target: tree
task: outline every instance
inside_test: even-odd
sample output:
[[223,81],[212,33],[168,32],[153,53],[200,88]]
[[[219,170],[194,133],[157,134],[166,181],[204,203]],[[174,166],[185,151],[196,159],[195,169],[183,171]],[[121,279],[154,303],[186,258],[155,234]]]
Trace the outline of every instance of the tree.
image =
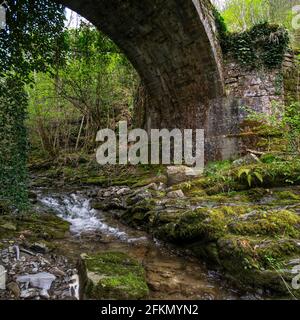
[[20,209],[24,209],[27,205],[26,187],[27,181],[26,161],[27,137],[24,123],[26,116],[27,97],[23,85],[31,81],[34,70],[44,71],[49,70],[49,66],[60,59],[57,48],[63,45],[64,11],[63,7],[49,0],[7,0],[7,15],[6,28],[0,31],[0,123],[0,202],[4,201]]
[[293,7],[299,4],[297,0],[228,0],[222,1],[222,5],[216,0],[214,0],[215,4],[222,10],[222,14],[229,31],[234,32],[240,32],[252,28],[253,26],[267,22],[270,24],[277,24],[284,27],[289,31],[291,39],[292,47],[299,48],[299,30],[295,30],[292,24],[294,14]]
[[79,151],[89,151],[94,149],[96,132],[103,127],[116,128],[116,122],[122,119],[130,121],[130,112],[132,108],[134,95],[136,91],[137,74],[124,55],[110,39],[91,25],[87,23],[83,23],[75,29],[70,29],[65,32],[65,41],[67,50],[65,52],[65,64],[62,69],[59,65],[53,67],[52,78],[42,73],[35,73],[37,81],[32,88],[28,88],[30,112],[29,116],[33,151],[43,150],[42,156],[45,154],[55,156],[68,152]]
[[240,31],[244,31],[249,28],[257,24],[265,22],[275,23],[283,25],[291,30],[292,12],[293,6],[297,4],[297,0],[227,0],[224,5],[222,14],[231,31],[236,32]]
[[61,57],[57,55],[62,53],[61,48],[64,44],[63,32],[65,15],[64,14],[64,7],[50,0],[7,0],[6,24],[6,28],[0,31],[0,59],[1,63],[0,76],[5,76],[10,73],[26,82],[32,80],[31,76],[33,71],[47,71],[52,64],[56,64]]

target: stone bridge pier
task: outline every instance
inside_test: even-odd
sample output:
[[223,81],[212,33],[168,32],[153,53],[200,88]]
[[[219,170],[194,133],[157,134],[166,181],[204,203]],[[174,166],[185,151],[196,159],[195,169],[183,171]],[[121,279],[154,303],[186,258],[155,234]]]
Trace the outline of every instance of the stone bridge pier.
[[59,2],[80,14],[109,36],[124,52],[139,74],[144,86],[144,99],[139,105],[141,109],[140,124],[148,129],[155,128],[206,129],[206,160],[210,160],[229,157],[235,152],[234,143],[224,144],[223,137],[227,130],[227,125],[223,118],[230,116],[231,109],[223,110],[224,81],[221,50],[217,38],[216,28],[213,16],[212,6],[209,0],[60,0]]

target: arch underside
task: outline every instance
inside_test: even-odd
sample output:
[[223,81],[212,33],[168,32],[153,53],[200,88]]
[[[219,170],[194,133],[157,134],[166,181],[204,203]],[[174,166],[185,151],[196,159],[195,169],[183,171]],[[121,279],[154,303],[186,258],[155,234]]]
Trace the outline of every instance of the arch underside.
[[214,42],[214,34],[208,12],[210,7],[208,1],[190,0],[90,0],[62,0],[61,2],[87,19],[111,38],[122,49],[138,72],[145,86],[148,96],[148,125],[154,127],[203,128],[207,116],[208,100],[221,96],[223,91],[219,52],[217,46]]

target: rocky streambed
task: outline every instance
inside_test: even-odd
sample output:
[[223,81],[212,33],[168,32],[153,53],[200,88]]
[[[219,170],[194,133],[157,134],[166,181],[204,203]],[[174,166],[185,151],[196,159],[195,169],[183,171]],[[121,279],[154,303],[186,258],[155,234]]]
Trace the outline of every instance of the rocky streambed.
[[[143,230],[131,227],[121,221],[120,217],[125,213],[124,197],[133,192],[144,198],[145,187],[134,191],[127,187],[113,187],[101,189],[103,188],[64,193],[56,193],[52,191],[40,192],[38,197],[41,204],[52,209],[62,218],[69,222],[71,234],[62,244],[59,240],[58,250],[61,255],[69,257],[73,262],[80,256],[80,261],[77,265],[81,281],[82,298],[92,298],[133,299],[137,298],[160,299],[219,299],[260,298],[259,294],[247,294],[232,287],[216,272],[207,269],[205,265],[197,259],[178,247],[165,244]],[[99,209],[99,201],[103,197],[107,199],[101,202],[105,208]],[[122,287],[122,291],[117,287]]]
[[[196,259],[175,247],[165,245],[145,232],[128,226],[120,221],[120,215],[125,211],[112,200],[108,201],[114,209],[106,211],[92,208],[101,193],[107,195],[116,193],[120,196],[131,192],[129,188],[121,187],[108,188],[108,189],[74,191],[36,190],[35,211],[42,213],[40,222],[34,218],[28,218],[6,222],[7,235],[15,234],[9,239],[1,239],[0,260],[5,276],[2,276],[2,290],[0,290],[0,299],[30,299],[34,300],[47,299],[67,300],[72,299],[142,299],[219,299],[260,298],[254,295],[249,296],[230,287],[216,272],[210,271]],[[32,229],[41,231],[43,240],[34,242],[31,237]],[[53,235],[51,231],[58,233]]]
[[5,290],[0,290],[0,299],[192,299],[261,299],[273,296],[285,298],[296,297],[297,292],[291,290],[290,285],[298,270],[300,253],[299,227],[300,223],[300,188],[252,189],[247,191],[210,195],[200,188],[195,188],[188,183],[180,183],[168,188],[160,179],[143,186],[133,187],[123,186],[73,186],[69,188],[35,188],[32,198],[37,216],[15,217],[0,215],[1,244],[0,251],[1,279],[5,279]]

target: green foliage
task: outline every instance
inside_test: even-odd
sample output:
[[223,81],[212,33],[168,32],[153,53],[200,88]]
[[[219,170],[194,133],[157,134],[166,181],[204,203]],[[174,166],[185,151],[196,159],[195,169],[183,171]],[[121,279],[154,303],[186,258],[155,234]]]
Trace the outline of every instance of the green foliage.
[[[272,139],[276,137],[281,137],[282,141],[281,143],[286,152],[300,153],[300,102],[294,102],[289,105],[285,106],[277,103],[272,103],[272,109],[270,114],[263,113],[259,113],[248,108],[244,106],[244,110],[247,114],[247,118],[248,120],[256,122],[255,130],[258,135],[265,136],[269,136],[269,151],[271,151],[271,147]],[[284,141],[288,142],[283,144],[283,140]]]
[[[232,0],[227,4],[227,8],[221,15],[215,8],[213,12],[216,24],[222,49],[225,54],[231,56],[235,59],[242,65],[252,68],[266,67],[270,69],[278,67],[282,64],[284,55],[288,48],[290,41],[289,33],[282,25],[270,23],[271,19],[264,18],[264,11],[269,13],[269,8],[266,1],[256,0],[242,0],[243,4],[236,0]],[[241,21],[237,18],[241,15]],[[231,27],[229,32],[228,26]],[[251,19],[251,23],[247,22]],[[237,22],[240,26],[236,26]]]
[[220,13],[214,6],[213,8],[213,13],[216,25],[216,27],[218,31],[218,36],[220,41],[221,41],[222,43],[223,39],[227,38],[228,34],[228,30],[227,25],[225,22],[224,18]]
[[64,7],[50,0],[7,0],[8,10],[7,9],[6,28],[0,31],[0,59],[1,63],[0,76],[12,71],[16,75],[24,80],[28,81],[32,71],[46,71],[49,65],[56,63],[61,59],[58,54],[63,43],[64,13]]
[[279,24],[292,31],[292,7],[298,4],[298,0],[274,0],[270,1],[264,0],[226,0],[225,6],[222,14],[227,25],[230,31],[244,31],[256,25],[267,21],[271,23]]
[[26,208],[28,203],[27,196],[27,178],[26,165],[27,135],[24,124],[26,118],[27,96],[24,90],[24,84],[32,81],[33,71],[47,71],[50,64],[63,62],[58,54],[63,46],[62,33],[64,26],[64,11],[63,7],[50,0],[7,0],[7,23],[6,28],[0,31],[0,128],[0,200],[7,200],[12,205],[20,209]]
[[253,27],[245,32],[228,34],[226,38],[223,37],[223,41],[221,43],[224,53],[235,58],[240,64],[251,68],[266,67],[270,69],[275,68],[281,65],[289,44],[289,36],[287,30],[277,25],[271,25],[267,23],[262,23]]
[[284,132],[289,142],[289,148],[292,152],[296,152],[300,153],[300,102],[297,101],[285,107],[284,114],[282,120],[284,126],[288,129]]
[[34,85],[27,88],[29,95],[29,118],[28,125],[34,150],[44,150],[44,154],[56,155],[60,152],[71,152],[75,150],[88,151],[93,150],[95,146],[95,135],[100,128],[107,127],[114,129],[118,120],[130,121],[137,81],[137,74],[126,58],[109,38],[89,24],[82,23],[77,29],[70,29],[65,32],[65,42],[66,46],[64,67],[57,65],[53,66],[54,77],[40,73],[35,74],[36,81]]
[[0,78],[0,202],[7,201],[20,209],[25,209],[27,206],[27,177],[26,162],[27,158],[26,154],[27,148],[26,130],[24,124],[24,120],[26,116],[27,98],[23,88],[22,82],[16,78],[11,77],[3,79]]
[[261,183],[263,183],[263,177],[259,172],[246,168],[242,167],[244,168],[239,169],[238,174],[238,178],[242,180],[245,177],[249,186],[250,187],[251,187],[253,182],[255,178]]

